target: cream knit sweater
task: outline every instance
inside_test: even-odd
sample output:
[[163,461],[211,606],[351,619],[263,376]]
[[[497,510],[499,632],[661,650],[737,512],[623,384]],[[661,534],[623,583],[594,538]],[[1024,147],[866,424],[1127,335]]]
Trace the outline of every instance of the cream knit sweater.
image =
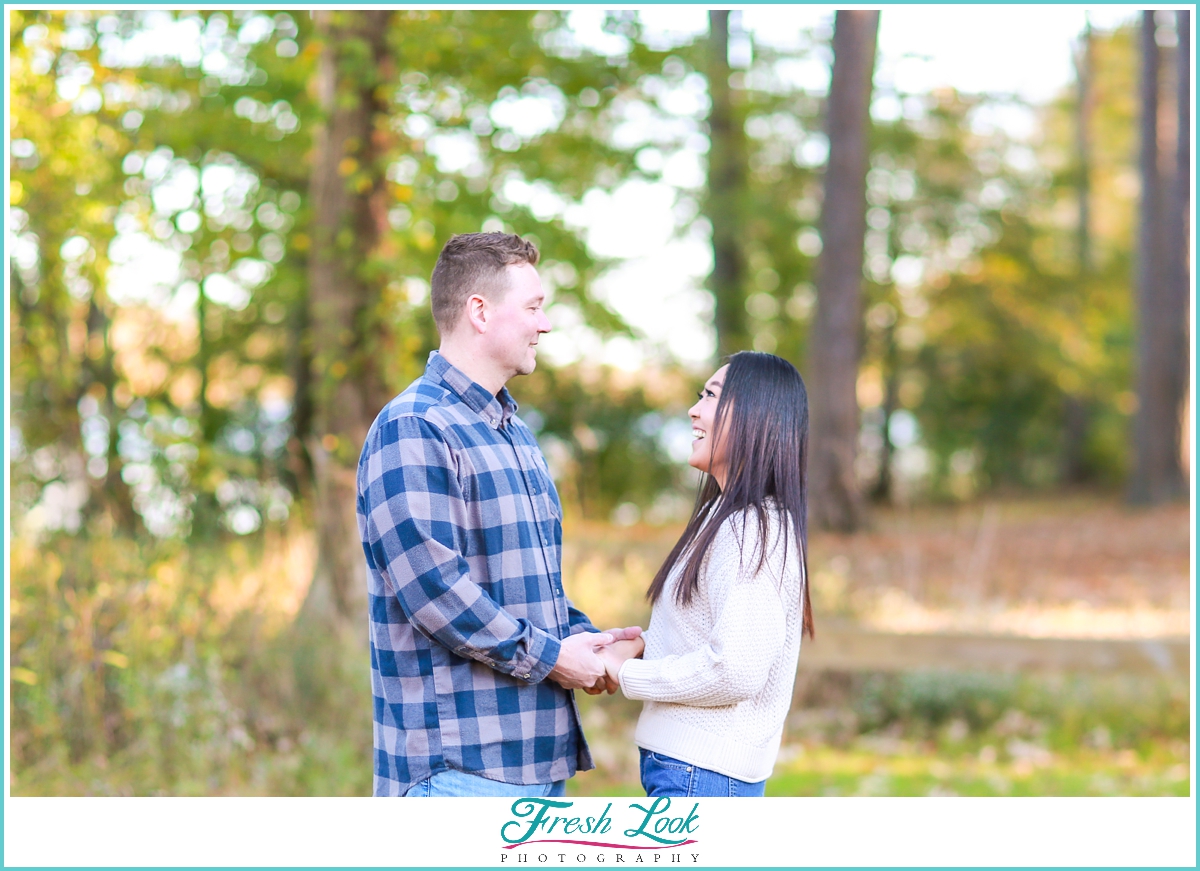
[[636,745],[748,782],[764,781],[771,773],[781,742],[784,721],[790,705],[801,638],[802,561],[786,513],[770,510],[766,563],[757,573],[759,528],[754,514],[731,516],[717,533],[702,564],[698,591],[686,608],[677,605],[674,593],[681,569],[678,563],[652,612],[643,659],[629,659],[618,672],[621,689],[628,698],[646,701],[635,731]]

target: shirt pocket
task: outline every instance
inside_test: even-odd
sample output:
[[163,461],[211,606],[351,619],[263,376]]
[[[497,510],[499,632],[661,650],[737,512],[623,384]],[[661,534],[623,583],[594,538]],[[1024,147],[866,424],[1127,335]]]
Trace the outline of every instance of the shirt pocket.
[[556,489],[547,475],[548,488],[545,497],[548,504],[551,516],[556,521],[561,522],[562,518],[562,507]]
[[535,441],[529,437],[518,441],[513,446],[518,455],[529,491],[530,499],[540,520],[562,521],[562,507],[545,459]]

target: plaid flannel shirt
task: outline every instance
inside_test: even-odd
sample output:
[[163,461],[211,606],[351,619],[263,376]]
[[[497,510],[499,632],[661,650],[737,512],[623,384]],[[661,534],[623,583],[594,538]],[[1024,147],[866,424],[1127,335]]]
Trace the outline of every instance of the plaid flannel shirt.
[[545,678],[557,660],[562,637],[596,628],[564,596],[561,572],[561,503],[535,438],[515,413],[517,406],[505,388],[494,397],[434,351],[424,374],[385,407],[368,432],[357,472],[357,516],[367,564],[374,719],[375,795],[402,795],[415,783],[449,767],[511,784],[550,783],[593,767],[572,692]]

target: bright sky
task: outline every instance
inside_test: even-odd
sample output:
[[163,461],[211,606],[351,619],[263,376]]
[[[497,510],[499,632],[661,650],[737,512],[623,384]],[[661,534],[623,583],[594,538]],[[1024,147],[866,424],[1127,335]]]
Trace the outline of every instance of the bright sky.
[[[1138,15],[1139,6],[1020,5],[982,6],[885,6],[881,13],[875,85],[913,92],[949,85],[965,92],[1011,93],[1033,102],[1046,101],[1073,81],[1072,49],[1088,17],[1096,30],[1108,30]],[[708,323],[711,301],[699,289],[712,264],[707,240],[699,238],[671,242],[671,196],[665,188],[638,182],[587,204],[588,243],[601,255],[630,258],[597,286],[597,292],[646,337],[643,344],[623,340],[602,344],[579,325],[563,323],[542,341],[549,358],[562,363],[584,358],[602,361],[631,370],[639,369],[658,347],[687,362],[701,364],[710,356],[715,338]],[[760,5],[743,10],[743,25],[759,40],[782,48],[797,42],[793,34],[818,25],[832,26],[833,7]],[[687,37],[707,30],[707,7],[673,6],[643,7],[638,13],[652,27]],[[828,64],[815,62],[796,66],[797,80],[808,89],[821,90],[828,88]],[[1027,112],[1009,111],[995,114],[995,121],[1021,136],[1030,129]],[[573,13],[572,25],[585,30],[597,30],[603,10],[586,7]]]

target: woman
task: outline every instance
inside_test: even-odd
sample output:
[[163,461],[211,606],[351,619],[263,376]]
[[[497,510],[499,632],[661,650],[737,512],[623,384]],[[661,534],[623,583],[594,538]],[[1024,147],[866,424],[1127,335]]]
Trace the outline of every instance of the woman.
[[610,675],[627,697],[645,701],[635,734],[641,755],[641,779],[648,796],[762,796],[781,743],[783,724],[790,704],[802,631],[812,635],[811,609],[806,582],[806,460],[808,417],[806,390],[798,371],[784,359],[764,353],[738,352],[710,378],[690,412],[694,438],[689,464],[705,473],[693,516],[647,591],[653,607],[642,659],[636,658],[643,639],[613,644],[603,653]]

